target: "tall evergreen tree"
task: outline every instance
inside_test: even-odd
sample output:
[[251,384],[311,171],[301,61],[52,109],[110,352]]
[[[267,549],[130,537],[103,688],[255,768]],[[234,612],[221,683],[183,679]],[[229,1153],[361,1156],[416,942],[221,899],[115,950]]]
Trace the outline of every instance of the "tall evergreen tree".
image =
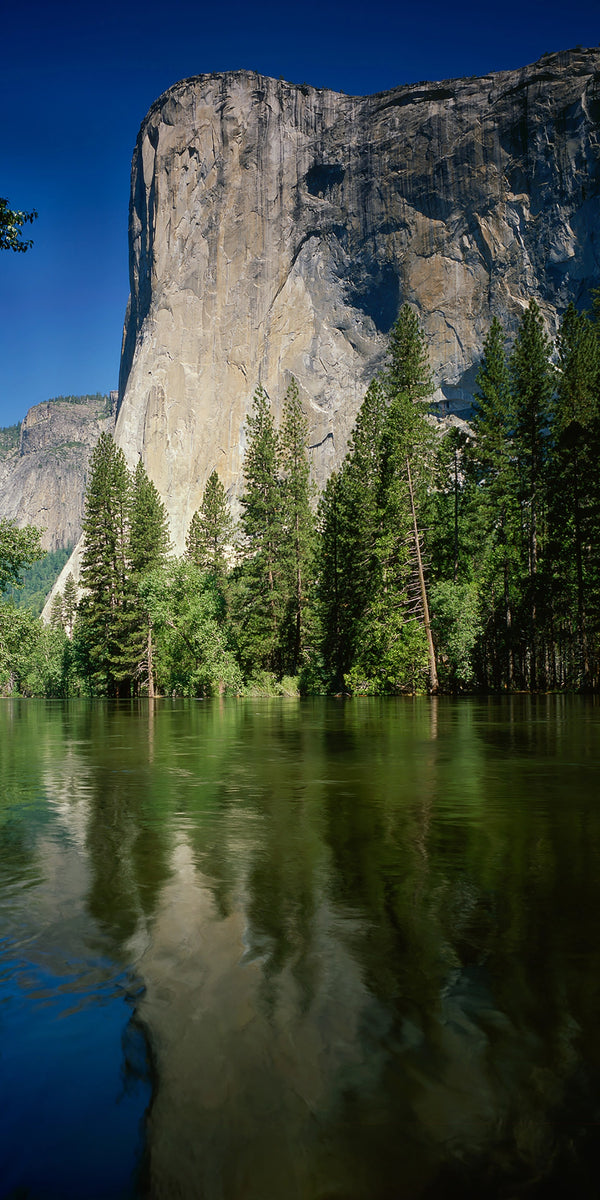
[[509,469],[510,451],[508,440],[511,434],[513,421],[512,410],[511,383],[505,348],[505,332],[499,320],[494,316],[484,345],[483,356],[477,374],[471,423],[475,437],[475,456],[472,468],[478,483],[489,485],[496,494],[505,490],[505,477]]
[[524,652],[521,665],[522,674],[528,686],[537,689],[542,660],[541,632],[543,621],[543,551],[546,509],[546,471],[548,455],[548,432],[554,386],[554,371],[550,361],[551,348],[537,303],[532,300],[522,317],[510,361],[514,406],[516,462],[519,480],[519,496],[521,508],[521,574],[528,582],[523,594],[521,626]]
[[387,397],[380,380],[375,378],[368,388],[349,441],[348,452],[339,472],[325,490],[319,508],[320,539],[317,554],[317,603],[321,626],[321,645],[327,679],[336,692],[343,688],[345,676],[349,673],[359,647],[361,622],[373,588],[373,576],[376,565],[374,553],[380,518],[378,501],[383,432],[385,424]]
[[392,397],[406,396],[413,402],[428,400],[433,392],[433,379],[428,351],[423,330],[417,315],[407,303],[401,307],[398,318],[391,332],[386,364],[382,373],[382,380],[387,393]]
[[512,685],[514,673],[514,626],[518,592],[519,565],[516,549],[520,531],[520,512],[518,496],[518,478],[514,443],[515,427],[510,375],[505,348],[505,333],[499,321],[494,317],[484,345],[483,357],[477,374],[472,421],[473,437],[466,454],[467,504],[470,527],[475,532],[477,543],[475,569],[477,573],[485,631],[482,652],[486,681],[494,686]]
[[[129,535],[129,554],[132,586],[139,597],[141,582],[149,572],[164,564],[171,548],[166,510],[154,484],[149,478],[140,457],[133,473]],[[146,607],[144,622],[136,622],[136,684],[145,684],[149,698],[153,698],[155,693],[154,641],[151,615]]]
[[186,541],[186,557],[201,569],[209,571],[218,582],[222,582],[227,572],[227,550],[231,545],[233,537],[233,521],[226,493],[217,471],[213,470],[206,484],[200,509],[193,515]]
[[317,537],[315,550],[316,604],[317,621],[320,632],[320,646],[327,688],[339,693],[344,686],[344,675],[351,665],[349,654],[347,602],[350,581],[346,569],[345,546],[348,530],[345,519],[341,473],[334,471],[330,476],[320,499],[317,514]]
[[61,592],[57,592],[53,598],[50,613],[50,618],[49,623],[52,629],[64,629],[64,617],[63,596]]
[[283,479],[283,513],[284,533],[283,548],[286,602],[282,632],[283,667],[292,675],[297,675],[306,651],[308,617],[309,576],[312,561],[315,523],[311,503],[310,468],[308,458],[308,422],[303,411],[296,381],[292,380],[285,395],[280,439]]
[[[387,361],[381,377],[386,403],[386,416],[382,435],[378,491],[379,530],[374,547],[377,564],[370,606],[377,674],[386,691],[415,690],[429,664],[430,690],[437,690],[437,674],[423,564],[420,512],[432,450],[424,403],[433,393],[433,380],[423,331],[415,312],[405,303],[392,331]],[[369,639],[362,635],[361,642],[366,648]]]
[[130,695],[135,671],[135,602],[130,582],[129,529],[131,498],[131,480],[122,450],[116,446],[110,434],[102,434],[92,454],[83,525],[84,546],[82,560],[81,582],[85,592],[79,607],[76,636],[81,655],[85,660],[87,676],[93,688],[110,696]]
[[578,314],[571,303],[563,315],[557,344],[558,354],[557,390],[554,412],[549,497],[549,555],[552,566],[555,633],[560,638],[562,653],[554,656],[558,667],[557,684],[591,686],[597,672],[591,631],[600,621],[600,487],[598,479],[598,462],[600,458],[600,340],[594,324],[586,314]]
[[337,682],[341,672],[352,689],[383,691],[412,690],[423,676],[431,645],[432,684],[435,688],[435,662],[429,627],[417,516],[429,443],[423,402],[432,392],[432,381],[423,334],[415,313],[405,304],[392,332],[386,368],[370,387],[357,418],[346,461],[321,510],[323,544],[336,544],[336,573],[326,570],[321,556],[318,591],[321,607],[326,619],[323,631],[323,650],[334,648],[338,661],[329,667]]
[[361,686],[370,690],[398,692],[417,689],[427,666],[427,650],[422,596],[419,573],[420,542],[411,504],[412,477],[410,473],[410,459],[421,431],[419,425],[422,418],[407,393],[391,394],[383,432],[377,494],[378,508],[378,530],[373,546],[373,566],[366,606],[358,628],[357,651],[350,677],[354,688]]
[[280,636],[285,604],[284,574],[282,556],[284,527],[283,518],[284,509],[280,465],[279,443],[268,398],[263,388],[259,386],[254,395],[253,406],[246,423],[247,447],[243,468],[245,485],[241,498],[241,562],[236,572],[233,605],[241,652],[247,671],[255,667],[281,674]]
[[62,601],[62,606],[63,626],[69,638],[72,638],[74,624],[78,603],[78,596],[77,587],[74,580],[73,574],[70,572],[66,579]]

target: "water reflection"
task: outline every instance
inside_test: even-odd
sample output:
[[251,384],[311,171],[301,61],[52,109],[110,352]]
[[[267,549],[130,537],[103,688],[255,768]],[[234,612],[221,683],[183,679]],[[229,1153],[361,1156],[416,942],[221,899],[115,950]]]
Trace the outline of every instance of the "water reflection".
[[157,1078],[147,1125],[142,1193],[149,1196],[255,1200],[530,1195],[558,1185],[591,1196],[598,1092],[598,948],[593,925],[599,894],[600,711],[576,699],[523,697],[505,701],[280,702],[32,705],[0,709],[10,739],[0,741],[0,768],[6,784],[0,839],[8,882],[1,910],[15,916],[14,886],[34,891],[36,912],[55,911],[56,950],[86,961],[81,992],[102,1004],[105,963],[113,986],[146,989],[135,998],[136,1020],[151,1044]]
[[0,707],[0,1088],[0,1196],[99,1200],[135,1196],[143,1117],[150,1098],[146,1042],[134,1012],[140,985],[128,963],[114,956],[112,942],[92,918],[87,900],[90,884],[90,861],[86,843],[92,805],[90,774],[73,741],[65,737],[64,712],[12,702]]

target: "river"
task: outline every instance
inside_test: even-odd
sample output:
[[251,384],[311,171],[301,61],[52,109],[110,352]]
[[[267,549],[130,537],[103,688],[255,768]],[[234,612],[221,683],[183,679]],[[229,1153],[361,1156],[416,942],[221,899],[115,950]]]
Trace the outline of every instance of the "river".
[[91,702],[0,701],[0,1197],[20,1200],[394,1200],[544,1196],[557,1191],[595,1197],[600,1123],[600,704],[579,697],[518,697],[497,699],[408,699]]

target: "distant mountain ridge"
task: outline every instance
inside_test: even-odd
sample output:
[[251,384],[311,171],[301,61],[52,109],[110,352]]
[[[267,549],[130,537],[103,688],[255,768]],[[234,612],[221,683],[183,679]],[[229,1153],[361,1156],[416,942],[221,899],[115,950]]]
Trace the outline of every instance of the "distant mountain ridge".
[[42,544],[46,550],[57,550],[73,546],[80,538],[89,458],[100,433],[114,428],[117,394],[108,395],[65,396],[44,402],[31,408],[22,423],[0,430],[0,517],[15,519],[19,525],[32,524],[44,529]]

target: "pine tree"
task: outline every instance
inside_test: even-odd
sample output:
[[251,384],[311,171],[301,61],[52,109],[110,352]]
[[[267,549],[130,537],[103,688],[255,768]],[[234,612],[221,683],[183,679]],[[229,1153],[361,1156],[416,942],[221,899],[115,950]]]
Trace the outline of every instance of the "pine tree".
[[591,686],[596,670],[589,626],[597,624],[600,611],[598,548],[600,544],[600,491],[598,483],[598,462],[600,458],[600,342],[597,329],[586,314],[579,315],[571,303],[563,316],[557,345],[558,353],[557,395],[553,415],[553,437],[551,441],[549,504],[549,556],[552,563],[554,620],[563,651],[560,657],[558,684]]
[[512,685],[514,673],[514,622],[518,596],[519,568],[515,549],[520,529],[520,517],[514,436],[514,417],[510,377],[505,348],[505,333],[499,321],[494,317],[484,344],[483,357],[477,374],[472,423],[474,437],[468,448],[465,464],[467,487],[466,501],[469,523],[476,536],[477,544],[476,561],[473,565],[477,575],[486,631],[482,653],[487,683]]
[[374,543],[374,569],[367,610],[359,628],[361,649],[354,670],[370,666],[380,690],[394,691],[415,690],[429,664],[430,690],[437,691],[437,675],[424,573],[419,515],[431,451],[431,443],[423,403],[433,392],[433,380],[423,332],[416,314],[405,304],[392,331],[386,365],[380,377],[385,403],[385,418],[380,443],[380,458],[376,498],[378,531]]
[[69,573],[66,580],[62,599],[63,617],[63,626],[69,638],[72,638],[73,633],[73,629],[78,603],[78,597],[77,586],[74,580],[73,574]]
[[521,575],[529,582],[524,591],[520,624],[524,649],[521,667],[525,682],[535,690],[538,684],[542,655],[540,637],[543,620],[543,558],[546,491],[545,487],[548,444],[548,430],[554,386],[554,373],[550,360],[550,347],[539,308],[533,299],[521,320],[510,362],[514,407],[516,464],[519,478],[519,496],[521,508]]
[[83,526],[84,546],[82,560],[81,583],[86,592],[79,607],[76,633],[80,654],[85,661],[87,674],[91,687],[112,696],[130,695],[135,667],[135,652],[132,646],[135,612],[134,598],[130,584],[129,525],[131,498],[131,481],[123,453],[116,445],[109,434],[102,434],[91,456]]
[[428,352],[423,331],[417,316],[408,304],[403,304],[397,320],[391,331],[386,365],[382,373],[382,380],[388,395],[393,397],[406,396],[413,402],[428,400],[433,392],[433,380]]
[[63,596],[61,592],[57,592],[53,598],[50,613],[50,625],[53,630],[64,628],[64,619]]
[[317,516],[317,537],[315,550],[316,602],[317,621],[320,632],[320,647],[328,689],[339,693],[344,685],[344,675],[350,668],[347,614],[347,597],[350,580],[345,567],[345,553],[344,536],[347,532],[343,507],[341,474],[335,471],[330,475],[319,502]]
[[[148,476],[140,457],[133,475],[129,537],[129,556],[131,568],[131,583],[138,596],[141,582],[149,572],[164,564],[171,548],[166,511],[155,486]],[[151,617],[146,608],[144,624],[137,622],[136,635],[136,672],[138,679],[145,682],[149,699],[155,696],[154,644]]]
[[378,530],[373,546],[372,572],[365,610],[358,627],[357,651],[349,679],[354,689],[398,692],[416,690],[427,666],[427,647],[425,637],[417,551],[420,547],[411,505],[412,481],[410,462],[416,434],[414,408],[408,396],[404,394],[391,397],[383,430],[378,485]]
[[478,483],[483,483],[498,491],[503,491],[510,455],[508,440],[512,431],[512,410],[511,383],[505,348],[505,334],[501,324],[495,316],[484,344],[482,360],[476,378],[476,386],[471,423],[475,437],[473,468]]
[[193,513],[186,538],[186,548],[185,557],[196,566],[200,567],[204,560],[205,548],[202,536],[202,530],[200,512],[197,510]]
[[[438,686],[437,670],[423,563],[420,513],[432,458],[432,437],[426,422],[423,402],[431,397],[434,386],[428,351],[420,322],[411,308],[405,303],[401,309],[397,323],[392,331],[387,366],[383,374],[383,381],[390,398],[384,443],[382,506],[385,526],[397,524],[396,543],[399,562],[401,555],[401,536],[402,479],[408,487],[410,507],[412,578],[407,581],[408,602],[412,605],[413,625],[415,615],[420,620],[421,630],[407,626],[405,639],[413,644],[413,661],[417,663],[421,635],[426,645],[426,658],[429,668],[429,688],[436,693]],[[402,572],[398,572],[397,584],[400,593],[403,589]],[[419,674],[415,664],[412,689]]]
[[310,469],[308,459],[308,422],[303,411],[296,382],[292,380],[285,395],[280,440],[283,477],[283,508],[284,538],[282,546],[284,561],[286,603],[282,631],[282,653],[284,668],[292,675],[296,675],[305,655],[307,641],[309,577],[313,553],[314,533],[314,518],[311,505]]
[[206,484],[200,509],[193,515],[186,541],[186,557],[201,569],[209,571],[219,583],[223,582],[227,572],[227,549],[231,544],[233,536],[233,522],[225,490],[216,470],[213,470]]
[[356,419],[345,460],[339,472],[325,490],[319,509],[320,538],[317,553],[317,607],[320,615],[321,644],[326,676],[335,691],[341,691],[359,648],[361,623],[373,589],[373,577],[376,566],[374,552],[380,518],[378,502],[382,439],[386,412],[386,396],[380,380],[375,379],[370,384]]
[[236,573],[233,604],[241,651],[247,671],[255,667],[281,674],[280,634],[285,604],[282,552],[284,530],[283,517],[283,490],[280,475],[279,443],[268,398],[260,385],[254,394],[253,407],[246,424],[247,446],[243,469],[245,485],[240,501],[242,510],[240,523],[242,538],[240,549],[241,563]]
[[[321,542],[317,591],[322,620],[322,647],[329,671],[338,686],[341,674],[353,690],[382,691],[415,690],[430,661],[432,688],[437,686],[421,552],[418,513],[430,451],[423,401],[431,394],[433,386],[422,329],[414,312],[405,304],[393,329],[386,368],[371,384],[357,418],[346,459],[336,481],[327,492],[321,508]],[[335,547],[335,569],[327,562],[324,547]]]

